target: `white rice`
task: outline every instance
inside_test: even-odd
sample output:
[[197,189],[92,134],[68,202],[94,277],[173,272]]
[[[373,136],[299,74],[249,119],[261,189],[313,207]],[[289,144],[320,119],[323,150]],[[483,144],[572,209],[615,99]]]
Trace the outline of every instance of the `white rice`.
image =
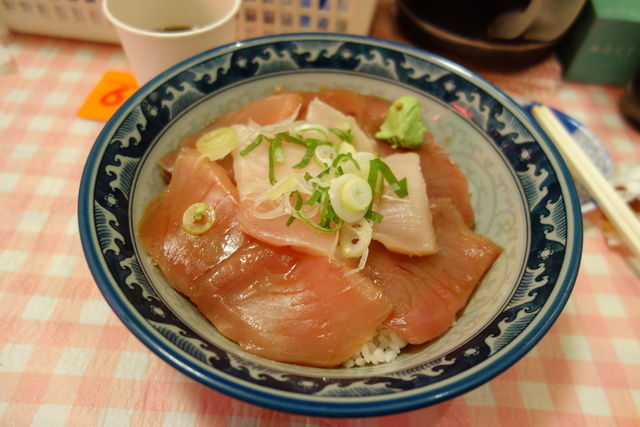
[[388,363],[395,360],[407,343],[404,339],[394,332],[386,328],[380,328],[374,337],[363,345],[360,350],[342,365],[347,368],[356,367],[360,367],[370,365],[377,365],[383,363]]

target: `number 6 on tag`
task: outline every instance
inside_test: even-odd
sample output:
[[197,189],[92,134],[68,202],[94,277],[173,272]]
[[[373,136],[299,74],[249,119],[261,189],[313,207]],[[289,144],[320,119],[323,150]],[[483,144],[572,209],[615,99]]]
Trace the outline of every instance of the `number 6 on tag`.
[[107,71],[86,99],[78,112],[79,117],[98,120],[107,121],[113,114],[126,100],[130,96],[137,90],[138,84],[135,78],[131,73],[115,71]]

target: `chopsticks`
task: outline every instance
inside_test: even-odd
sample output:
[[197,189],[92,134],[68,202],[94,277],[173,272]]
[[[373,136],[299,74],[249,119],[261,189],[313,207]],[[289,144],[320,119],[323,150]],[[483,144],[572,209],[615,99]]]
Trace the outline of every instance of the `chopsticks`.
[[589,159],[549,108],[542,105],[534,105],[531,109],[531,113],[555,144],[568,166],[573,175],[582,181],[603,212],[617,229],[623,239],[638,257],[640,254],[640,222],[625,200],[619,195]]

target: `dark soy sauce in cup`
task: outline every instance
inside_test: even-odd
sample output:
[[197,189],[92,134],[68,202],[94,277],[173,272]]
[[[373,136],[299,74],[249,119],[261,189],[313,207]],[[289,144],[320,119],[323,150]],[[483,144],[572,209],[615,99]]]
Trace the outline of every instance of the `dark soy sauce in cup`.
[[199,28],[200,27],[196,25],[184,26],[175,25],[177,26],[172,26],[162,27],[158,29],[153,30],[155,31],[160,32],[180,32],[191,31]]

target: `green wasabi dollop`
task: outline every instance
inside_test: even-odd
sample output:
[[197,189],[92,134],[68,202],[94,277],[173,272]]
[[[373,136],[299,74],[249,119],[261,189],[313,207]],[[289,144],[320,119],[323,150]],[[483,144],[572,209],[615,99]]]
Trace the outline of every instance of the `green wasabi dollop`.
[[423,145],[425,134],[428,130],[424,127],[420,104],[416,98],[408,96],[404,96],[396,100],[390,107],[385,120],[380,129],[376,134],[376,138],[387,140],[391,145],[393,149],[399,146],[404,148],[415,149],[419,148]]

